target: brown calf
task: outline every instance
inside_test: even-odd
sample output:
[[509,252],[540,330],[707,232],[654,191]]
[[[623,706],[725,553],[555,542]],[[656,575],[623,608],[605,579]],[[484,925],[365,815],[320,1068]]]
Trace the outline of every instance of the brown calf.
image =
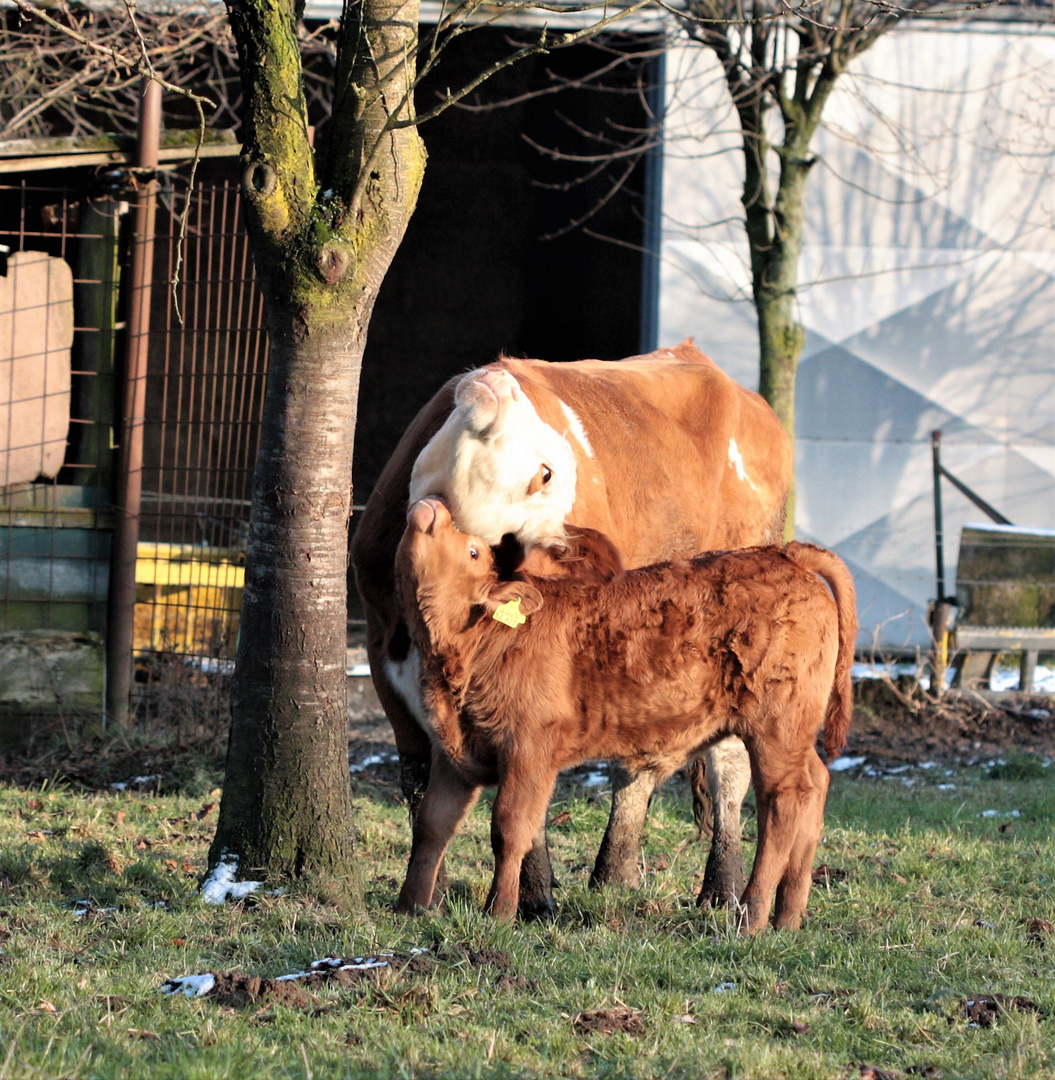
[[517,911],[520,864],[544,818],[557,773],[589,758],[613,758],[663,779],[702,748],[729,734],[739,736],[747,746],[758,804],[759,840],[755,863],[741,901],[747,930],[765,928],[776,893],[776,926],[798,928],[805,911],[829,776],[814,747],[822,724],[829,758],[843,746],[852,708],[850,674],[856,625],[853,582],[844,564],[829,551],[802,544],[719,553],[622,572],[619,553],[603,535],[584,529],[572,538],[568,577],[499,581],[490,550],[482,540],[458,531],[444,503],[429,497],[412,505],[395,563],[407,610],[416,614],[410,631],[422,654],[421,686],[430,711],[434,766],[415,826],[411,859],[397,908],[407,912],[432,904],[437,871],[447,845],[485,785],[498,784],[490,829],[497,866],[486,907],[499,917],[512,918]]

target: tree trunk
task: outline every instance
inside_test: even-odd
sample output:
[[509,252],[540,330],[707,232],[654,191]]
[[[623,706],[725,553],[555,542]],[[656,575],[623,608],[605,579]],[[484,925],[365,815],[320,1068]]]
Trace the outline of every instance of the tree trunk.
[[269,319],[270,357],[261,450],[256,467],[228,760],[219,823],[210,858],[212,864],[236,855],[241,877],[298,877],[305,869],[351,880],[353,844],[351,793],[347,757],[346,668],[346,570],[352,443],[365,325],[357,334],[342,325],[310,329],[288,312],[278,311]]
[[345,881],[357,895],[347,736],[346,685],[347,528],[351,503],[351,468],[359,379],[367,329],[377,292],[405,231],[420,188],[426,155],[413,123],[412,96],[418,1],[366,0],[347,5],[340,33],[332,119],[324,169],[319,176],[309,139],[293,4],[286,0],[227,0],[242,65],[246,134],[242,163],[249,232],[267,309],[270,357],[260,450],[255,473],[240,637],[234,681],[232,726],[218,827],[209,855],[210,868],[235,861],[239,878],[286,878],[312,874]]

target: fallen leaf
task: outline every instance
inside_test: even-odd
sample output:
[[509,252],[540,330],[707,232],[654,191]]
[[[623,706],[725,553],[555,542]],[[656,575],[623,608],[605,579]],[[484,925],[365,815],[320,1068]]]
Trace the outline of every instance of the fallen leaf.
[[860,1064],[858,1074],[862,1080],[896,1080],[895,1075],[876,1066],[865,1064]]
[[549,823],[552,826],[556,826],[564,824],[571,820],[571,812],[563,811],[552,818]]
[[126,816],[126,811],[121,810],[116,813],[115,818],[115,824],[119,826],[123,824],[125,820]]
[[971,1026],[987,1028],[1003,1013],[1009,1010],[1024,1012],[1041,1013],[1039,1006],[1029,999],[1018,995],[1010,996],[997,993],[978,995],[965,999],[962,1004],[963,1011]]
[[158,1040],[162,1037],[157,1033],[133,1028],[128,1028],[128,1035],[132,1038],[143,1040]]
[[1022,921],[1026,927],[1029,938],[1036,942],[1043,942],[1046,937],[1055,933],[1055,923],[1043,918],[1027,918]]
[[831,867],[826,864],[823,864],[812,871],[812,880],[813,884],[821,887],[827,887],[830,883],[843,881],[849,876],[848,870]]
[[58,1010],[54,1004],[46,1000],[43,1000],[38,1003],[37,1010],[49,1014],[54,1015],[58,1013]]

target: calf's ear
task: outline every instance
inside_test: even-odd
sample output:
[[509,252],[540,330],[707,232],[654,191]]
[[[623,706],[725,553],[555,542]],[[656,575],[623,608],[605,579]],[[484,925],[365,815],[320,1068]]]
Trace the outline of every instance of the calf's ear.
[[532,584],[525,582],[499,582],[489,590],[486,608],[489,615],[493,614],[494,610],[504,604],[516,599],[520,599],[520,611],[522,615],[529,616],[540,610],[543,605],[543,598],[541,592]]
[[601,582],[606,582],[620,576],[624,571],[622,556],[615,544],[606,534],[587,527],[575,526],[568,529],[568,543],[566,551],[556,556],[568,576]]

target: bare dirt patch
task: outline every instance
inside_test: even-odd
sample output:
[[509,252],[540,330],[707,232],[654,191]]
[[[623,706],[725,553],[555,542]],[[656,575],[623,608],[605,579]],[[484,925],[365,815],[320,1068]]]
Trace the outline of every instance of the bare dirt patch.
[[1023,752],[1047,758],[1055,757],[1055,700],[1050,696],[1016,696],[987,697],[973,693],[947,693],[941,700],[905,698],[887,683],[862,684],[857,687],[857,701],[845,755],[867,757],[875,764],[912,764],[927,760],[961,763],[997,757],[1012,752]]
[[624,1033],[634,1035],[644,1035],[646,1027],[641,1011],[624,1006],[587,1011],[579,1014],[573,1021],[573,1028],[576,1033],[583,1035]]

